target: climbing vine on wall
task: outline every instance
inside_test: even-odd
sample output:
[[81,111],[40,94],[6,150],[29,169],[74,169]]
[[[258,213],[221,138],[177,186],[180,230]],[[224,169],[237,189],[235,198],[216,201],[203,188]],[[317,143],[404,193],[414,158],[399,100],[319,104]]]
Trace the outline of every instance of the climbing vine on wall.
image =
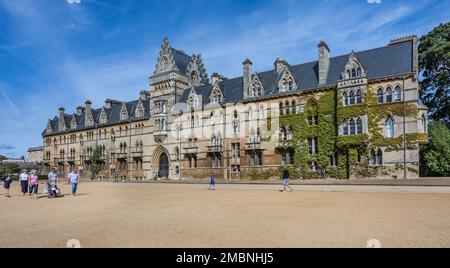
[[[321,171],[310,170],[310,163],[316,163],[323,172],[331,177],[342,179],[347,177],[346,170],[348,164],[351,173],[367,177],[374,176],[380,173],[381,167],[370,167],[368,161],[371,148],[385,147],[385,151],[402,149],[403,143],[403,136],[389,138],[383,137],[383,131],[380,124],[390,116],[403,116],[404,109],[406,117],[416,117],[418,112],[417,107],[411,103],[406,103],[405,109],[402,102],[379,104],[375,95],[369,86],[362,104],[357,104],[350,106],[343,106],[335,90],[331,90],[306,96],[306,103],[303,110],[298,114],[280,115],[280,127],[291,127],[294,132],[293,140],[288,142],[280,143],[277,148],[283,150],[294,149],[294,158],[293,165],[280,168],[280,173],[284,168],[288,169],[293,177],[298,177],[300,168],[303,179],[321,178]],[[346,119],[354,118],[367,116],[368,133],[364,134],[343,136],[338,136],[338,127]],[[406,138],[408,148],[412,149],[419,144],[427,142],[427,135],[419,133],[407,133]],[[314,139],[316,137],[318,141],[318,151],[310,155],[308,145],[308,138]],[[332,164],[329,158],[338,152],[337,166]],[[311,126],[307,117],[312,116],[314,122]]]

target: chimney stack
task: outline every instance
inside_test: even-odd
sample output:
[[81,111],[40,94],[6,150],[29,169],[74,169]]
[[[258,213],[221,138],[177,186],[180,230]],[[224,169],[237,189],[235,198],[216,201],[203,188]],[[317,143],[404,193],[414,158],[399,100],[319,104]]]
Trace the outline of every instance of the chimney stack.
[[229,79],[217,73],[213,73],[211,76],[211,81],[213,86],[216,82],[220,82],[219,83],[223,81]]
[[81,116],[83,112],[84,108],[82,106],[78,106],[76,109],[76,115]]
[[64,118],[65,110],[65,108],[64,107],[60,107],[59,110],[59,118]]
[[321,41],[318,45],[318,54],[319,58],[318,75],[319,86],[321,86],[326,85],[330,64],[330,51],[327,45],[324,41]]
[[89,100],[88,99],[85,103],[85,109],[87,110],[91,110],[91,108],[92,102]]
[[243,88],[244,92],[243,93],[244,99],[247,98],[248,89],[250,85],[251,79],[252,66],[252,62],[248,59],[246,59],[243,63]]
[[284,69],[287,63],[287,62],[280,57],[277,57],[276,61],[275,62],[275,69],[277,74],[280,74]]

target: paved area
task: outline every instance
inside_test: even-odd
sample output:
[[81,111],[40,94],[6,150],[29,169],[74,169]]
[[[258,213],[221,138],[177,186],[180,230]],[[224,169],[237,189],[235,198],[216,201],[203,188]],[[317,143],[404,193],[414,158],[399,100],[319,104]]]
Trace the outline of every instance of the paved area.
[[[297,191],[336,192],[377,192],[408,193],[446,193],[450,194],[450,186],[402,186],[370,185],[291,185],[292,188]],[[216,189],[253,190],[272,190],[281,189],[282,185],[270,184],[218,184]],[[181,189],[202,189],[207,188],[207,184],[196,184],[192,183],[188,184],[180,183],[182,184],[172,183],[168,184],[161,183],[157,184],[141,184],[148,188]],[[124,183],[125,187],[135,187],[134,184],[130,184]]]
[[[281,193],[277,185],[218,185],[217,191],[208,191],[205,184],[138,184],[88,183],[80,184],[80,195],[75,197],[68,196],[58,199],[20,197],[18,183],[14,183],[13,190],[14,196],[10,199],[0,196],[0,220],[2,227],[0,234],[0,247],[64,247],[69,239],[78,239],[82,247],[314,247],[365,247],[368,240],[377,238],[383,247],[450,247],[450,195],[447,187],[408,187],[364,186],[353,187],[321,186],[294,186],[294,193]],[[61,185],[66,194],[69,190],[68,185]]]

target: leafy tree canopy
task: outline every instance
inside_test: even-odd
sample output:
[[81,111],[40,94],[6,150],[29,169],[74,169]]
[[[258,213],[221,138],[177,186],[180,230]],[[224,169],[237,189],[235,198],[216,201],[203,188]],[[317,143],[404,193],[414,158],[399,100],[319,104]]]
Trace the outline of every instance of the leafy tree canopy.
[[5,176],[19,173],[20,171],[20,166],[16,163],[0,163],[0,176]]
[[448,123],[450,123],[450,93],[449,89],[450,79],[450,22],[443,24],[441,24],[425,35],[420,38],[419,51],[419,65],[420,73],[423,79],[420,81],[421,95],[422,101],[430,108],[430,118]]
[[426,162],[427,167],[431,175],[444,176],[450,176],[450,128],[444,123],[437,121],[433,121],[429,126],[430,143],[427,147],[424,153],[424,158]]

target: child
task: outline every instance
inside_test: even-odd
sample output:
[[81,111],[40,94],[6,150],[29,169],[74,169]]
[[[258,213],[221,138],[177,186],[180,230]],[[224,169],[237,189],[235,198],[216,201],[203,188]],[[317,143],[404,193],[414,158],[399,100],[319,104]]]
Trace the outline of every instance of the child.
[[211,172],[210,179],[210,184],[208,190],[215,190],[215,176],[213,172]]
[[283,190],[280,191],[282,192],[286,192],[286,187],[290,189],[290,192],[294,191],[293,190],[289,185],[289,174],[288,170],[285,169],[283,173],[283,178],[282,176],[283,182]]
[[9,193],[10,186],[12,182],[12,180],[10,176],[11,175],[7,175],[5,179],[4,178],[4,182],[3,185],[6,191],[6,197],[9,198],[11,197],[10,192]]

